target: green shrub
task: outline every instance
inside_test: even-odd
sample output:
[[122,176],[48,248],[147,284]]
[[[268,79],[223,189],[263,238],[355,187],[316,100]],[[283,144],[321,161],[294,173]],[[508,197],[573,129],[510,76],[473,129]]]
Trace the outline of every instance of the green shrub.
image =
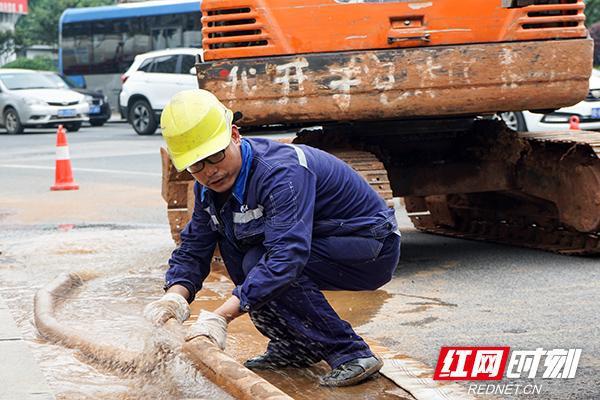
[[600,0],[585,0],[585,11],[586,19],[585,23],[588,28],[594,24],[600,21]]
[[33,59],[23,58],[19,58],[2,66],[2,68],[17,68],[37,70],[47,70],[56,71],[57,69],[55,62],[51,58],[47,57],[37,57]]

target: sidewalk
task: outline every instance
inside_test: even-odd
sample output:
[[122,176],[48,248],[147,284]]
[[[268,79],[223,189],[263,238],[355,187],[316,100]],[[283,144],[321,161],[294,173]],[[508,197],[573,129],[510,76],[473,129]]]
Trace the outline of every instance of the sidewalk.
[[0,295],[0,400],[51,400],[55,399],[27,344],[24,340],[3,298]]

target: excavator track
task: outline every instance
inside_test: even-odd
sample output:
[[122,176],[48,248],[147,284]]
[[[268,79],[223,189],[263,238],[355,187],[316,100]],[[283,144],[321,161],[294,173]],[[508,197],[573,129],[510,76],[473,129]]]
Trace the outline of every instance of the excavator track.
[[311,130],[303,131],[301,130],[293,140],[287,139],[278,140],[285,143],[304,144],[324,150],[342,160],[348,164],[364,178],[370,185],[386,202],[389,208],[394,208],[392,187],[385,166],[372,152],[364,150],[362,143],[359,141],[354,141],[347,135],[340,131],[328,132],[325,134],[319,130]]
[[388,207],[393,208],[393,195],[386,169],[382,162],[378,160],[374,154],[365,151],[351,150],[342,150],[338,151],[332,151],[331,154],[344,161],[360,174],[381,197],[385,200]]
[[[488,241],[534,248],[569,255],[589,255],[600,254],[600,171],[600,133],[571,131],[556,133],[518,133],[518,139],[525,141],[530,152],[523,168],[518,167],[517,171],[528,170],[530,175],[522,179],[521,185],[507,190],[467,193],[405,197],[406,208],[415,228],[425,232],[459,238]],[[382,197],[389,207],[393,207],[393,197],[392,186],[385,166],[376,155],[365,149],[360,140],[348,140],[348,136],[313,134],[299,134],[293,141],[321,148],[346,162],[362,176]],[[569,191],[588,190],[587,198],[591,198],[589,216],[584,215],[588,210],[570,210],[571,221],[578,221],[574,224],[565,224],[558,206],[545,195],[536,196],[535,174],[545,174],[547,178],[557,174],[558,168],[553,169],[553,165],[562,163],[562,159],[567,159],[567,171],[573,170],[573,174],[584,175],[576,182],[585,182],[585,187],[570,187],[563,189]],[[163,151],[163,196],[169,205],[169,219],[175,241],[179,242],[179,232],[190,218],[193,204],[192,178],[174,172],[167,155]],[[291,137],[279,141],[286,143],[292,142]],[[547,194],[553,195],[552,190],[546,188]],[[564,165],[559,172],[564,173]]]
[[[587,225],[594,227],[586,231],[578,230],[561,222],[556,205],[550,201],[540,199],[518,190],[481,193],[455,194],[422,197],[412,196],[404,198],[408,214],[416,228],[425,232],[459,238],[489,241],[538,249],[569,255],[600,255],[600,229],[593,222]],[[600,133],[571,131],[555,133],[519,133],[519,137],[527,141],[532,149],[549,149],[558,150],[563,153],[559,160],[576,154],[578,164],[573,169],[573,177],[585,168],[587,187],[566,187],[560,189],[588,191],[596,208],[577,210],[582,213],[578,220],[598,221],[597,208],[600,203]],[[585,215],[586,211],[597,215]]]

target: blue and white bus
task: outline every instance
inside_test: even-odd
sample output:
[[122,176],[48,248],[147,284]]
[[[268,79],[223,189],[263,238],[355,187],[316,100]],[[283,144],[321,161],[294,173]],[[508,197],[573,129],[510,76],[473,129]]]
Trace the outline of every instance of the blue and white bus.
[[185,47],[202,48],[200,0],[159,0],[99,7],[66,9],[63,13],[59,23],[59,71],[79,84],[85,83],[89,89],[100,90],[108,97],[113,109],[117,109],[118,94],[121,87],[120,77],[127,69],[136,55],[150,51],[168,48]]

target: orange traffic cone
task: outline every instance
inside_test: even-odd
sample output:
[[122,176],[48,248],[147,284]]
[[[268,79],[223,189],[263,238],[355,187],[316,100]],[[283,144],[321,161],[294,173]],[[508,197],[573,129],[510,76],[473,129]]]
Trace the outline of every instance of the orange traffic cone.
[[579,127],[580,120],[578,116],[576,115],[572,115],[569,119],[569,129],[572,130],[580,130],[580,125]]
[[79,186],[75,183],[73,178],[70,158],[68,145],[65,131],[62,125],[59,125],[57,132],[56,151],[55,176],[55,184],[49,188],[53,191],[62,190],[78,190]]

